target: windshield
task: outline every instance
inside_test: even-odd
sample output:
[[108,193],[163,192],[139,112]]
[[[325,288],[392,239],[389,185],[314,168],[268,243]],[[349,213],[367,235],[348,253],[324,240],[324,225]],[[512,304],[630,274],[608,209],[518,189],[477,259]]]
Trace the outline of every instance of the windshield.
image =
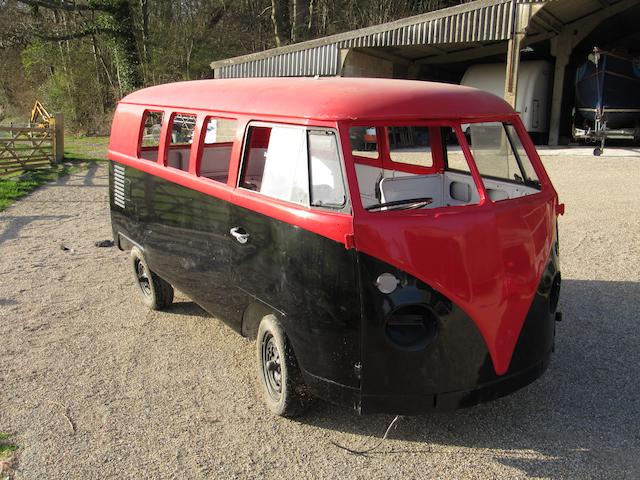
[[[392,125],[381,126],[365,125],[351,127],[350,134],[352,154],[355,165],[361,202],[366,210],[376,212],[478,204],[480,200],[478,188],[473,178],[469,165],[452,127],[443,125]],[[494,202],[532,194],[540,190],[538,177],[513,125],[499,122],[470,124],[467,140],[489,199]]]

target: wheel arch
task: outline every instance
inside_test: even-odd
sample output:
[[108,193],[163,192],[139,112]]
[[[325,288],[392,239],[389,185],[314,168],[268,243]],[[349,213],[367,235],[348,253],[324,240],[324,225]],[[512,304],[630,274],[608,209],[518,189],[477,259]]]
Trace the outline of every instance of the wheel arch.
[[272,315],[278,320],[285,330],[286,334],[286,323],[283,319],[283,315],[274,309],[258,301],[254,301],[246,307],[242,315],[240,332],[242,336],[252,340],[256,338],[261,320],[266,316]]

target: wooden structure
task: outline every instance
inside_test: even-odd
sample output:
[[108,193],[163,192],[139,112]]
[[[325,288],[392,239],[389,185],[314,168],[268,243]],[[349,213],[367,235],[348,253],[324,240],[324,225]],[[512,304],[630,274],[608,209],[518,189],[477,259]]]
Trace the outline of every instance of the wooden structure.
[[8,126],[0,126],[0,177],[22,171],[46,168],[63,160],[64,154],[64,137],[63,118],[61,114],[56,114],[50,121],[48,127]]

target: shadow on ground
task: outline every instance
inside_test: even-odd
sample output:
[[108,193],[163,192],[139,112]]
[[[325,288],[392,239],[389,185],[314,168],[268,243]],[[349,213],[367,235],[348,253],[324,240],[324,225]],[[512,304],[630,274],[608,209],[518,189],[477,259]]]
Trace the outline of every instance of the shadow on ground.
[[[556,350],[549,368],[543,377],[524,389],[500,400],[453,413],[442,413],[404,418],[390,438],[405,441],[399,447],[396,441],[385,444],[373,455],[391,455],[401,453],[450,456],[457,448],[461,459],[480,455],[493,457],[497,461],[519,469],[529,475],[548,477],[567,476],[589,478],[605,472],[610,477],[638,478],[640,474],[640,429],[640,399],[638,383],[640,376],[640,338],[638,331],[640,313],[640,283],[575,280],[564,280],[561,307],[564,312],[564,321],[557,326]],[[319,402],[300,422],[331,430],[374,437],[370,443],[381,437],[392,417],[383,415],[358,417],[350,410]],[[350,449],[367,446],[350,444]]]
[[174,302],[168,307],[164,310],[167,313],[172,314],[189,316],[205,318],[210,318],[214,321],[214,317],[208,313],[197,304],[192,301],[185,301],[181,302]]

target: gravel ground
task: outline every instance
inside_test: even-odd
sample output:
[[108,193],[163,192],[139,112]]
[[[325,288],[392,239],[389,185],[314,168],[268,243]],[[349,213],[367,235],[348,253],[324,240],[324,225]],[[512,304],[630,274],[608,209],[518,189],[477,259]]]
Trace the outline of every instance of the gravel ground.
[[640,478],[640,399],[638,383],[640,376],[640,213],[638,188],[640,156],[614,157],[611,149],[605,158],[552,155],[544,159],[568,212],[560,220],[564,323],[558,324],[556,352],[548,372],[531,386],[498,401],[454,413],[406,418],[377,452],[361,458],[333,447],[332,441],[356,448],[378,441],[392,416],[357,416],[349,410],[319,402],[305,418],[294,421],[271,417],[256,396],[253,346],[181,295],[167,313],[150,312],[140,303],[128,269],[127,255],[114,248],[96,248],[94,241],[110,238],[106,169],[103,164],[40,189],[0,214],[0,431],[9,432],[20,447],[14,477],[21,479],[166,478],[501,478],[540,477],[563,478]]

